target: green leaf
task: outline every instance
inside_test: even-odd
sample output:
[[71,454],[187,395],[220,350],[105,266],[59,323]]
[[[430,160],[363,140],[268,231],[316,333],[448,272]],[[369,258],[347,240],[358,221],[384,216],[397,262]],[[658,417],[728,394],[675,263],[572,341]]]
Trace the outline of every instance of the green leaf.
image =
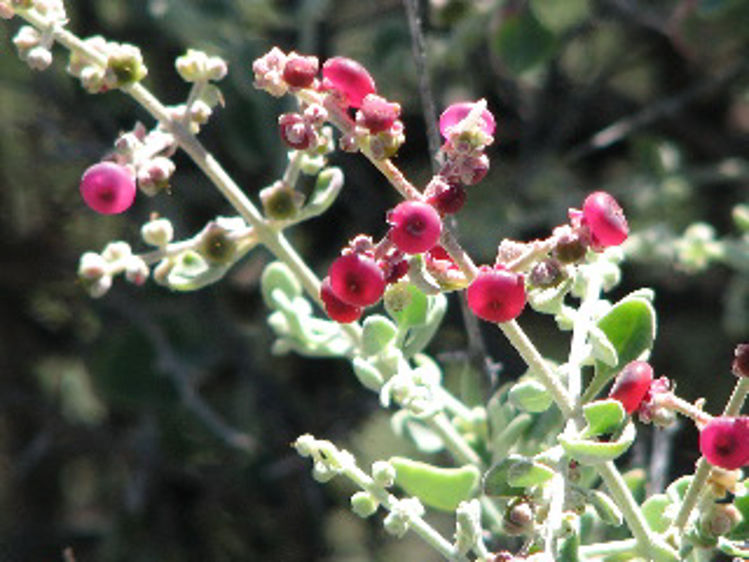
[[362,339],[362,346],[365,355],[374,355],[380,352],[394,340],[396,333],[396,326],[389,320],[381,315],[371,315],[363,322]]
[[670,497],[672,502],[677,503],[681,503],[693,478],[690,474],[679,478],[671,483],[666,490],[666,494]]
[[427,305],[426,320],[421,324],[411,326],[408,337],[402,349],[404,356],[411,357],[423,350],[433,338],[439,328],[447,310],[447,299],[444,294],[439,294],[427,297]]
[[178,291],[191,291],[200,289],[221,279],[229,268],[229,266],[220,266],[210,265],[199,253],[189,250],[176,257],[174,265],[166,277],[166,282],[169,288]]
[[623,516],[619,508],[613,500],[606,494],[599,490],[593,490],[589,496],[589,500],[594,509],[601,520],[608,525],[616,527],[621,526],[623,522]]
[[336,167],[331,167],[323,170],[318,174],[315,185],[308,201],[303,210],[306,216],[313,216],[321,214],[327,210],[333,203],[341,191],[344,181],[344,176],[342,171]]
[[[739,510],[743,517],[743,519],[730,533],[728,537],[733,540],[741,540],[745,541],[749,540],[749,489],[743,495],[737,495],[734,501],[735,507]],[[745,480],[745,487],[749,488],[749,480]]]
[[616,349],[602,330],[593,326],[589,332],[589,341],[592,347],[592,354],[594,359],[601,362],[609,367],[616,367],[619,362],[618,355]]
[[[618,358],[618,365],[625,365],[630,362],[642,358],[652,347],[656,332],[656,314],[650,302],[641,298],[625,298],[616,304],[597,322],[597,326],[605,335],[614,348]],[[601,361],[595,361],[596,377],[608,379],[615,373],[616,368]]]
[[534,461],[528,458],[522,458],[512,464],[509,468],[507,476],[507,481],[511,486],[524,487],[525,488],[541,484],[551,479],[554,474],[554,470],[543,464]]
[[264,302],[270,308],[274,308],[274,301],[271,295],[275,289],[279,289],[291,300],[295,297],[302,295],[302,288],[300,283],[287,265],[281,262],[277,261],[271,263],[265,267],[261,277],[261,291]]
[[406,410],[400,410],[391,417],[391,426],[395,434],[411,441],[422,452],[431,454],[439,452],[444,449],[444,443],[440,437],[420,420],[414,417]]
[[614,441],[606,442],[595,441],[578,438],[571,438],[564,436],[559,436],[558,440],[569,456],[583,464],[588,464],[592,465],[599,464],[615,459],[622,455],[633,444],[636,434],[634,426],[630,421],[626,426],[620,437]]
[[508,396],[511,403],[520,409],[533,413],[537,413],[545,411],[551,406],[553,399],[551,395],[543,384],[538,381],[531,379],[525,379],[513,385]]
[[538,20],[544,27],[556,33],[561,33],[578,24],[585,20],[589,16],[590,10],[590,4],[589,0],[530,0],[530,7]]
[[503,458],[510,449],[533,423],[533,417],[526,412],[516,416],[503,428],[499,431],[492,425],[493,432],[490,444],[493,458]]
[[625,472],[622,476],[628,488],[637,502],[640,503],[645,499],[647,479],[647,474],[642,468],[636,468]]
[[525,489],[523,486],[511,485],[508,480],[510,476],[510,471],[513,466],[520,462],[528,462],[528,459],[519,455],[510,455],[494,465],[488,470],[484,476],[483,485],[484,493],[489,496],[506,497],[514,497],[519,496],[525,493]]
[[658,533],[663,533],[670,527],[673,518],[673,514],[667,516],[666,511],[672,503],[671,499],[665,494],[655,494],[647,499],[642,505],[641,509],[646,520],[652,530]]
[[371,390],[379,391],[384,381],[383,376],[377,368],[367,361],[359,357],[355,357],[352,361],[352,363],[355,375],[362,385]]
[[554,34],[541,25],[531,11],[523,10],[504,16],[491,39],[491,48],[511,74],[519,75],[540,65],[552,58],[556,50],[557,43]]
[[428,300],[426,295],[414,285],[403,281],[390,286],[387,290],[384,297],[385,308],[388,314],[399,324],[407,327],[419,325],[425,323],[427,316]]
[[736,557],[737,560],[749,560],[749,545],[747,545],[746,541],[736,542],[719,536],[718,543],[718,549],[730,556]]
[[606,399],[589,403],[583,406],[583,414],[588,424],[581,435],[586,438],[599,435],[614,433],[620,426],[626,417],[626,412],[619,401],[612,399]]
[[396,482],[405,492],[418,498],[426,505],[435,509],[450,512],[455,510],[461,502],[471,498],[478,485],[481,474],[475,465],[467,465],[457,468],[442,468],[425,463],[402,457],[393,457],[388,460],[396,469]]

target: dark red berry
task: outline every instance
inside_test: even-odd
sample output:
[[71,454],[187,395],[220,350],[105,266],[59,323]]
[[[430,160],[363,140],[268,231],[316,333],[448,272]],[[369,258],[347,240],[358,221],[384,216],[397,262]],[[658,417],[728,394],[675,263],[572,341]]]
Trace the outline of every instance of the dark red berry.
[[749,464],[749,417],[743,416],[741,417],[716,417],[709,421],[700,432],[699,444],[701,453],[710,464],[729,470],[734,470]]
[[584,258],[588,247],[587,238],[584,240],[577,232],[565,234],[557,238],[553,251],[554,255],[560,262],[569,264],[579,262]]
[[320,297],[324,304],[326,312],[331,319],[340,323],[349,323],[357,321],[361,317],[362,311],[360,307],[349,305],[338,298],[333,291],[331,287],[330,278],[326,277],[322,283],[320,291]]
[[374,259],[362,254],[350,253],[339,257],[334,261],[329,270],[330,284],[334,294],[342,301],[352,306],[363,307],[369,306],[377,302],[382,296],[385,286],[384,274]]
[[637,410],[649,391],[653,378],[653,369],[647,362],[641,361],[632,361],[625,366],[617,376],[608,397],[618,400],[622,405],[627,413],[631,414]]
[[384,98],[375,94],[368,94],[363,100],[356,120],[365,127],[372,133],[378,133],[390,129],[393,124],[400,115],[400,104],[389,102]]
[[598,191],[587,196],[583,205],[583,217],[582,221],[589,229],[594,250],[619,245],[625,241],[628,235],[628,225],[622,209],[616,200],[609,193]]
[[428,203],[434,207],[441,215],[449,215],[457,213],[464,205],[466,198],[466,190],[461,186],[457,184],[449,184],[445,181],[437,183],[433,182],[428,185],[425,194]]
[[364,99],[368,94],[375,93],[376,89],[374,80],[368,72],[360,63],[345,57],[333,57],[324,63],[322,73],[325,81],[324,87],[335,90],[341,94],[346,105],[356,108],[360,108]]
[[399,250],[407,254],[417,254],[425,252],[437,244],[442,230],[442,223],[438,212],[429,204],[417,201],[403,201],[388,213],[387,220],[391,227],[389,237]]
[[314,139],[314,132],[311,126],[306,122],[302,116],[296,113],[286,113],[279,116],[279,133],[284,143],[290,147],[299,150],[304,150],[308,148]]
[[292,55],[287,61],[283,70],[283,80],[290,86],[298,88],[306,88],[312,85],[318,70],[319,64],[316,57],[307,57],[296,55]]
[[500,323],[512,320],[519,316],[523,310],[526,302],[526,296],[523,275],[498,267],[493,269],[482,265],[478,274],[467,290],[467,299],[469,307],[477,317],[490,322]]
[[734,354],[734,360],[732,366],[732,371],[736,376],[743,377],[749,377],[749,343],[738,344],[735,349]]
[[385,269],[384,267],[385,276],[385,280],[387,284],[395,283],[408,273],[409,265],[407,261],[402,259],[393,263],[389,263]]

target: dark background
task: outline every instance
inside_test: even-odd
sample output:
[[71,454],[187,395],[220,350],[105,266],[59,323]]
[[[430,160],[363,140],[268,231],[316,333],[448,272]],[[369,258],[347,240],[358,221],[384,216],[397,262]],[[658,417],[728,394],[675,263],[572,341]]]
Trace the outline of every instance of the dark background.
[[[317,484],[288,444],[305,431],[352,448],[363,462],[411,450],[392,436],[375,396],[358,385],[345,362],[270,356],[271,337],[257,283],[268,253],[256,249],[222,283],[193,294],[173,294],[153,285],[137,289],[120,281],[105,298],[93,302],[76,283],[77,256],[119,238],[142,250],[137,229],[153,210],[173,220],[178,238],[191,236],[209,219],[232,211],[182,154],[170,196],[139,197],[131,211],[119,217],[97,216],[83,205],[76,188],[82,171],[108,151],[118,132],[150,118],[122,93],[89,96],[65,73],[66,53],[56,48],[54,65],[44,73],[32,72],[15,55],[11,40],[20,24],[17,19],[0,24],[0,495],[0,561],[61,560],[64,547],[72,547],[78,561],[182,561],[438,559],[411,538],[399,542],[384,536],[378,518],[364,522],[348,512],[348,483]],[[607,189],[624,205],[632,230],[648,243],[633,249],[615,298],[643,285],[655,288],[660,330],[651,359],[658,373],[673,377],[685,399],[706,398],[708,411],[720,411],[733,383],[729,370],[733,347],[749,335],[749,257],[734,252],[699,269],[677,259],[680,235],[695,221],[713,224],[719,248],[736,248],[740,232],[731,219],[732,207],[749,201],[749,25],[749,3],[744,0],[661,1],[607,0],[557,0],[546,13],[524,2],[434,0],[422,6],[430,72],[439,111],[452,100],[486,98],[499,123],[489,177],[470,191],[468,204],[458,218],[461,241],[478,262],[491,262],[500,239],[542,237],[592,190]],[[292,107],[252,88],[251,62],[274,45],[320,56],[347,55],[367,65],[382,95],[402,103],[407,141],[395,161],[418,186],[430,176],[427,143],[405,11],[400,2],[175,0],[124,2],[81,0],[68,3],[71,29],[83,37],[98,34],[140,45],[150,72],[145,82],[165,103],[181,103],[189,90],[172,69],[174,58],[193,46],[227,58],[231,73],[221,85],[228,104],[203,131],[202,140],[253,198],[282,171],[285,157],[274,126],[278,113]],[[395,193],[361,155],[339,154],[333,160],[346,171],[346,188],[328,216],[295,228],[289,236],[321,275],[347,239],[360,232],[382,236],[384,212],[398,200]],[[467,345],[457,301],[451,296],[451,312],[431,352],[444,357],[447,374],[462,368],[460,357]],[[521,320],[542,351],[559,360],[565,356],[568,335],[557,333],[551,320],[528,311]],[[695,429],[685,422],[675,436],[669,478],[690,472],[697,457]],[[503,363],[503,381],[522,374],[523,364],[495,329],[483,333],[492,359]],[[193,388],[218,417],[218,432],[197,416],[180,389]],[[637,450],[624,463],[647,463],[652,430],[645,427]],[[613,124],[618,125],[607,147],[590,144],[595,134]]]

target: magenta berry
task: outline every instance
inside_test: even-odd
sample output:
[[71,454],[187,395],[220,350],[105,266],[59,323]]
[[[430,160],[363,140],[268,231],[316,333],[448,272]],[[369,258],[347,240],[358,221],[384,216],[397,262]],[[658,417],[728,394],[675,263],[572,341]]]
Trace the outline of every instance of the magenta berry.
[[357,307],[365,307],[376,303],[382,296],[385,286],[385,279],[384,274],[374,259],[362,254],[354,253],[348,253],[337,258],[329,268],[330,285],[334,294],[345,303]]
[[291,55],[287,61],[283,69],[283,79],[289,86],[297,88],[306,88],[312,85],[318,70],[319,64],[316,57],[307,57],[296,55]]
[[582,221],[589,229],[593,247],[599,249],[619,245],[625,241],[628,235],[628,225],[622,209],[616,200],[609,193],[598,191],[587,196],[583,205],[583,217]]
[[701,430],[699,440],[700,451],[710,464],[729,470],[734,470],[749,465],[749,417],[743,416],[741,417],[717,417],[710,420]]
[[389,237],[399,250],[408,254],[418,254],[428,251],[437,244],[442,230],[442,223],[438,212],[429,204],[417,201],[403,201],[388,213],[387,221],[391,226]]
[[314,132],[311,126],[306,122],[302,116],[296,113],[286,113],[279,116],[279,133],[284,143],[290,147],[299,150],[304,150],[308,148],[314,139]]
[[526,296],[523,275],[501,268],[490,268],[482,265],[478,274],[467,290],[467,297],[468,305],[475,315],[484,320],[497,323],[507,322],[519,316],[523,310],[526,302]]
[[136,191],[135,178],[129,169],[124,166],[111,162],[106,161],[92,165],[84,172],[80,184],[80,192],[87,205],[96,212],[103,214],[115,214],[122,213],[130,207],[135,199]]
[[372,133],[378,133],[390,129],[400,115],[400,104],[389,102],[384,98],[375,94],[369,94],[363,99],[359,113],[357,115],[357,120]]
[[625,366],[617,376],[608,397],[618,400],[622,405],[629,415],[638,410],[643,400],[647,395],[653,380],[653,369],[647,362],[641,361],[632,361]]
[[360,63],[345,57],[333,57],[324,63],[322,72],[325,82],[324,86],[337,91],[343,96],[347,105],[356,108],[361,107],[363,101],[366,96],[376,92],[374,80],[368,72]]
[[360,307],[347,304],[338,298],[333,291],[331,285],[330,278],[326,277],[322,283],[320,291],[320,297],[324,304],[326,312],[331,319],[340,323],[349,323],[357,321],[361,317],[362,311]]
[[[458,124],[467,117],[474,105],[474,102],[461,102],[450,105],[441,115],[439,121],[440,132],[446,139],[448,135],[448,129]],[[483,110],[479,127],[487,134],[492,136],[496,128],[495,118],[489,110]]]

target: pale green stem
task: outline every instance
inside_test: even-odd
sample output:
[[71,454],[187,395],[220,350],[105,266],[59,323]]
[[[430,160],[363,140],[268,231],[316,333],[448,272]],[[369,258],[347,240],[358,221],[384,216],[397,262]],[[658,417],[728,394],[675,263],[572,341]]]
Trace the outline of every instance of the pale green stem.
[[[680,530],[686,526],[692,511],[697,504],[702,491],[706,488],[705,484],[709,476],[712,466],[702,457],[698,460],[695,473],[688,487],[678,513],[672,526]],[[741,377],[737,382],[724,410],[723,415],[728,416],[738,416],[740,413],[749,390],[749,378]]]
[[597,471],[602,478],[616,504],[620,508],[629,528],[637,542],[639,552],[644,555],[648,553],[654,543],[654,536],[642,512],[634,499],[621,474],[612,460],[596,466]]
[[457,398],[450,392],[441,385],[435,388],[435,391],[438,395],[438,399],[442,401],[446,410],[454,415],[459,416],[467,420],[471,418],[472,414],[471,410],[463,402]]
[[458,461],[477,466],[482,470],[486,468],[477,453],[470,446],[444,413],[439,412],[426,420],[427,424],[437,433],[439,434],[446,447],[450,452]]
[[[413,516],[410,520],[410,529],[429,545],[450,561],[463,561],[468,560],[463,556],[459,556],[451,543],[447,540],[421,517]],[[379,501],[382,506],[390,511],[397,500],[397,498],[382,488],[367,474],[357,466],[344,466],[343,474],[364,490],[370,493]]]
[[594,558],[605,558],[618,555],[631,555],[632,558],[635,558],[637,549],[637,541],[634,539],[626,539],[624,540],[613,541],[581,546],[579,550],[585,560],[590,560]]
[[[322,305],[319,295],[320,282],[301,257],[288,243],[283,234],[270,227],[254,204],[195,136],[180,123],[173,121],[165,106],[142,85],[137,83],[121,89],[132,97],[158,121],[172,133],[180,146],[211,181],[243,219],[254,228],[258,240],[290,268],[300,281],[308,294],[318,305]],[[71,50],[81,53],[102,66],[106,66],[107,61],[102,55],[88,46],[75,35],[56,25],[53,35],[56,41]],[[48,25],[45,19],[32,10],[18,14],[36,27],[44,28]],[[361,330],[357,324],[345,324],[340,328],[357,342]]]
[[303,151],[297,150],[291,151],[291,153],[287,167],[282,178],[282,182],[289,187],[295,187],[300,173],[300,168],[305,155]]
[[499,327],[532,371],[551,394],[564,416],[568,418],[572,416],[574,409],[574,403],[564,387],[550,368],[547,363],[515,320],[498,324]]
[[591,327],[594,308],[599,299],[602,285],[601,277],[594,270],[588,278],[586,289],[580,304],[574,325],[570,351],[567,365],[569,394],[575,402],[575,407],[579,406],[582,389],[582,363],[585,358],[588,335]]

